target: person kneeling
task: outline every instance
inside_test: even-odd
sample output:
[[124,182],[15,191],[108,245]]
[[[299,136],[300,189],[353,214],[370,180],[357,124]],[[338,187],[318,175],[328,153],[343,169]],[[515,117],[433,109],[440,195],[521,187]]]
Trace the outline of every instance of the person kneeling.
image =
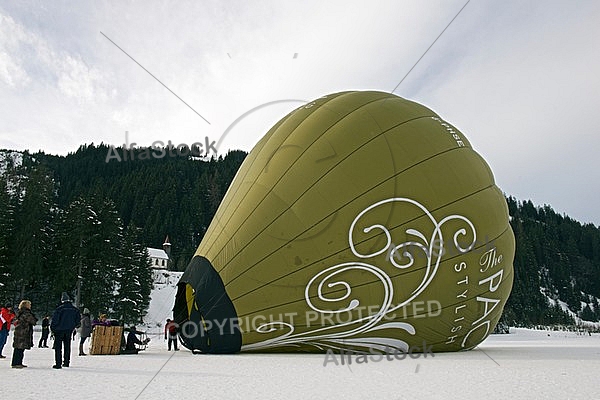
[[128,335],[127,336],[125,350],[123,350],[121,354],[137,354],[139,350],[136,345],[142,346],[147,344],[151,340],[148,338],[142,341],[135,335],[142,332],[137,332],[136,326],[132,326]]

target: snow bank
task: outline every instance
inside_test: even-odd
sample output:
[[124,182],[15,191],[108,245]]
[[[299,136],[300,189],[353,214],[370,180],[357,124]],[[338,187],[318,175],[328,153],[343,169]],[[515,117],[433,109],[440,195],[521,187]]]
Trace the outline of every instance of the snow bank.
[[174,304],[175,297],[177,289],[176,285],[180,278],[183,272],[177,272],[162,270],[153,270],[153,276],[154,282],[153,289],[151,293],[151,300],[149,305],[148,312],[144,319],[144,329],[150,333],[159,333],[163,332],[165,322],[167,318],[172,318],[172,311]]

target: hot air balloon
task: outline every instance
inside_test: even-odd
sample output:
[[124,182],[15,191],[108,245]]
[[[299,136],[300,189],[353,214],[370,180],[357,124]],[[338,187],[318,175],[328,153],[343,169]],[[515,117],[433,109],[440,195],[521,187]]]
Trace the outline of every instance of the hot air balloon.
[[230,186],[190,264],[179,281],[173,317],[181,325],[180,338],[186,347],[203,353],[268,352],[324,352],[332,349],[384,352],[417,348],[425,343],[434,351],[470,350],[484,340],[497,324],[512,287],[514,244],[505,197],[495,184],[491,169],[460,131],[427,107],[391,94],[373,91],[355,91],[327,95],[298,108],[279,121],[249,153]]

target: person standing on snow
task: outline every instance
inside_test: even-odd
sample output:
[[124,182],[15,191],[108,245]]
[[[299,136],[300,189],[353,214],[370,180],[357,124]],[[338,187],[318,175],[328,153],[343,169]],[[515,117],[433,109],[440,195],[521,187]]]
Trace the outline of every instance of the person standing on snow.
[[174,347],[174,352],[179,350],[177,346],[177,340],[178,324],[170,319],[166,319],[166,323],[164,331],[165,339],[166,340],[168,336],[168,351],[171,351],[172,343]]
[[[71,336],[73,331],[80,326],[81,315],[78,309],[74,307],[67,293],[63,291],[61,298],[61,304],[55,310],[52,317],[50,328],[54,335],[55,365],[53,365],[53,369],[60,369],[63,367],[69,367],[70,363],[71,343]],[[62,351],[64,346],[64,360]]]
[[27,300],[20,301],[20,305],[15,318],[16,323],[13,341],[13,354],[11,366],[14,368],[21,369],[28,366],[23,365],[24,350],[33,348],[33,327],[36,323],[37,319],[31,311],[31,302]]
[[49,320],[49,316],[45,316],[42,320],[42,335],[39,341],[38,346],[40,348],[48,348],[47,343],[48,338],[49,334],[49,324],[50,324]]
[[80,321],[81,327],[80,333],[79,356],[85,356],[86,354],[83,349],[83,346],[87,338],[91,336],[92,327],[91,322],[90,316],[90,312],[88,308],[84,308],[83,314]]
[[0,359],[7,357],[3,355],[2,356],[2,352],[7,340],[12,322],[15,316],[13,309],[11,304],[8,304],[0,309]]

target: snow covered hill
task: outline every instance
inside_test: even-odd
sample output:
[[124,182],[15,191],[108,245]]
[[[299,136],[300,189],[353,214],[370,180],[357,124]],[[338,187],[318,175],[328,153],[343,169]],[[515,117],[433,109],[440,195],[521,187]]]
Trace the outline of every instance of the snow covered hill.
[[6,179],[7,189],[8,193],[13,194],[21,182],[27,178],[20,169],[23,163],[23,153],[16,151],[0,149],[0,176],[2,179]]
[[158,334],[163,332],[165,322],[167,318],[172,318],[172,309],[174,305],[175,297],[177,290],[177,283],[184,272],[178,272],[163,270],[153,270],[153,276],[154,282],[148,312],[144,319],[144,330],[151,334]]
[[21,152],[1,149],[0,152],[0,175],[4,175],[8,170],[18,168],[22,163],[23,159],[23,155]]

